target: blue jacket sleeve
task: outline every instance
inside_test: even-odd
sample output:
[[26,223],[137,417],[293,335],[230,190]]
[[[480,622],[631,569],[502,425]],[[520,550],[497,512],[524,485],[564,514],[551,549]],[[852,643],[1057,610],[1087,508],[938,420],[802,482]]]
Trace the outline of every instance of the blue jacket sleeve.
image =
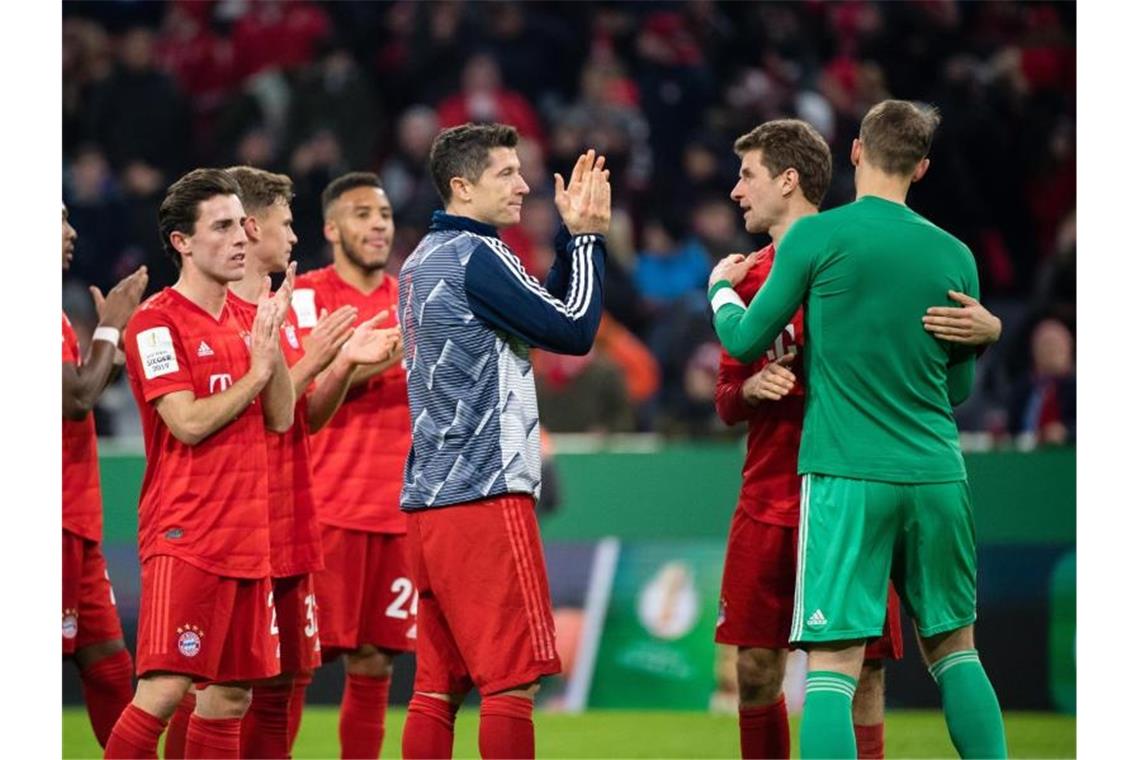
[[561,225],[554,242],[555,259],[550,268],[544,284],[545,289],[556,298],[562,300],[566,299],[572,268],[573,239],[565,225]]
[[590,350],[601,319],[602,309],[602,287],[605,263],[605,241],[602,235],[586,234],[570,238],[564,269],[552,272],[546,281],[563,294],[559,298],[526,272],[517,258],[502,241],[484,239],[475,247],[466,269],[465,280],[468,302],[473,314],[489,326],[515,336],[531,345],[558,353],[582,355]]

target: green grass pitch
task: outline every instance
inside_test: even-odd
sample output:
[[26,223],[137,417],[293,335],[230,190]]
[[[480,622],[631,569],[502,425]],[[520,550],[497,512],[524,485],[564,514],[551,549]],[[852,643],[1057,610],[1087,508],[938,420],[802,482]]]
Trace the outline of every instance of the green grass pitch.
[[[537,713],[535,717],[537,754],[541,758],[739,758],[736,717],[682,712],[592,711],[582,715]],[[1076,722],[1074,717],[1040,713],[1006,713],[1006,722],[1010,757],[1035,758],[1074,758],[1076,750]],[[887,716],[886,757],[931,758],[956,758],[940,714],[933,711],[890,711]],[[338,758],[337,713],[334,707],[308,707],[293,754],[295,758]],[[82,707],[63,709],[63,758],[102,757]],[[466,709],[460,713],[456,728],[455,758],[477,758],[477,710]],[[399,739],[406,713],[402,708],[389,712],[382,758],[399,758]],[[792,719],[792,756],[797,755],[797,719]]]

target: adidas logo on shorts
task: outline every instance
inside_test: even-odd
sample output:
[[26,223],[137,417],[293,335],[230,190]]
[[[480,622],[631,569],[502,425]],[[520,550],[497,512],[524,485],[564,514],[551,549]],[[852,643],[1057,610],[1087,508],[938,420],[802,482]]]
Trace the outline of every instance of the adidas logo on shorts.
[[197,356],[201,357],[211,356],[215,354],[204,340],[201,341],[197,351]]
[[827,625],[828,621],[820,609],[818,609],[807,619],[807,625],[815,628],[819,628]]

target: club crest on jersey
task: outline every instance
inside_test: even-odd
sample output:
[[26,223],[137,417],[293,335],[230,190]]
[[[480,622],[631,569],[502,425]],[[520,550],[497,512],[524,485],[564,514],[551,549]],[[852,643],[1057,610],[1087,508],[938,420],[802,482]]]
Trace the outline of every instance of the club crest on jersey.
[[299,350],[300,346],[294,326],[291,324],[286,324],[283,328],[287,342],[295,350]]
[[177,643],[179,651],[183,656],[190,658],[195,657],[201,650],[201,641],[204,634],[200,628],[194,625],[188,624],[176,628],[177,638]]
[[73,639],[77,636],[78,628],[78,615],[76,610],[64,610],[62,621],[62,637],[66,639]]

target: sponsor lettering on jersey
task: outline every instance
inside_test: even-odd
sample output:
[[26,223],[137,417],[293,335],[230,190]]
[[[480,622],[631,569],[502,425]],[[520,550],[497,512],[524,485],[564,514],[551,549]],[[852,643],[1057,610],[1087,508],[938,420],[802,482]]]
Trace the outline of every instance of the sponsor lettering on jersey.
[[209,393],[212,394],[224,391],[233,385],[232,376],[228,373],[210,374],[209,383]]
[[146,379],[152,379],[179,371],[179,367],[174,347],[173,337],[168,327],[160,326],[137,333],[137,342],[144,373]]

